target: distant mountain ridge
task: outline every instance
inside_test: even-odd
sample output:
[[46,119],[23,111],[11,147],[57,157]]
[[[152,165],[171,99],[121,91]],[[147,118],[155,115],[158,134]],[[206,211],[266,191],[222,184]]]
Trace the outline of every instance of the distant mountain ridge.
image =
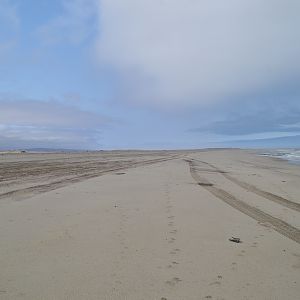
[[28,148],[23,150],[26,150],[24,151],[31,152],[80,152],[89,151],[87,150],[70,149],[58,148]]

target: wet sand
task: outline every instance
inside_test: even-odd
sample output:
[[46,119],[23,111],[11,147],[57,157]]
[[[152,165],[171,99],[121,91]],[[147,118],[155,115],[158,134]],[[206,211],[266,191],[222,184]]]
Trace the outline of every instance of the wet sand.
[[[256,152],[236,150],[209,150],[211,151],[146,152],[138,151],[65,154],[2,154],[0,160],[0,299],[156,299],[160,300],[189,299],[298,299],[300,295],[300,167],[275,159],[258,156]],[[232,237],[240,238],[242,243],[235,243],[228,240]]]

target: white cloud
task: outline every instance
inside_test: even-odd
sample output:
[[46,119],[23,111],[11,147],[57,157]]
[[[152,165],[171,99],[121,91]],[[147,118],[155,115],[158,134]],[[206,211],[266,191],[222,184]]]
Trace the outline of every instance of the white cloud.
[[93,113],[87,111],[83,111],[75,107],[64,105],[54,101],[45,102],[33,100],[25,100],[11,101],[0,100],[1,109],[0,112],[0,124],[14,125],[19,126],[44,126],[74,128],[83,128],[87,129],[101,126],[107,123],[108,119]]
[[268,89],[273,85],[277,85],[300,73],[300,20],[299,16],[300,4],[299,0],[265,0],[216,0],[212,1],[196,0],[100,0],[100,35],[97,42],[97,53],[100,64],[112,67],[121,78],[119,96],[135,101],[143,101],[157,105],[196,103],[204,104],[245,94],[262,89]]
[[0,148],[49,147],[72,148],[92,148],[97,147],[103,127],[111,121],[104,117],[91,112],[83,111],[75,107],[64,105],[54,101],[46,102],[31,100],[5,101],[0,99]]

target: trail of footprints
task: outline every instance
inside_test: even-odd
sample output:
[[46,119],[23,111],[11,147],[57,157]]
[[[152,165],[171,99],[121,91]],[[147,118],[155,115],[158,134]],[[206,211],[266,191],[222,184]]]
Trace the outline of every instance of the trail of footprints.
[[128,242],[126,239],[126,232],[125,228],[127,227],[127,222],[129,218],[125,210],[117,205],[115,205],[115,208],[118,209],[119,218],[118,233],[116,234],[119,245],[118,250],[119,248],[119,252],[114,263],[115,263],[116,267],[116,270],[118,270],[118,273],[112,273],[111,275],[114,281],[114,285],[112,289],[113,294],[114,293],[119,292],[119,289],[122,284],[121,275],[123,271],[124,267],[123,266],[122,261],[126,259],[128,247]]
[[173,204],[172,200],[170,196],[170,188],[169,184],[166,184],[165,189],[165,196],[166,200],[165,205],[165,210],[167,217],[168,231],[166,236],[166,240],[168,244],[170,260],[166,268],[170,270],[170,279],[166,280],[165,284],[170,287],[174,287],[183,280],[177,275],[177,266],[179,265],[178,258],[180,254],[180,249],[176,247],[176,238],[178,231],[176,224],[176,219],[173,213]]

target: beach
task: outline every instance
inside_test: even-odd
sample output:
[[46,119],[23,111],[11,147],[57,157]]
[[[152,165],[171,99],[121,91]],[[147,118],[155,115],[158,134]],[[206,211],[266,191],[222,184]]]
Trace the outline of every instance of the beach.
[[0,299],[116,299],[143,300],[256,299],[298,299],[300,295],[300,167],[276,158],[261,156],[254,150],[224,149],[160,151],[111,151],[64,153],[2,153],[0,159]]

